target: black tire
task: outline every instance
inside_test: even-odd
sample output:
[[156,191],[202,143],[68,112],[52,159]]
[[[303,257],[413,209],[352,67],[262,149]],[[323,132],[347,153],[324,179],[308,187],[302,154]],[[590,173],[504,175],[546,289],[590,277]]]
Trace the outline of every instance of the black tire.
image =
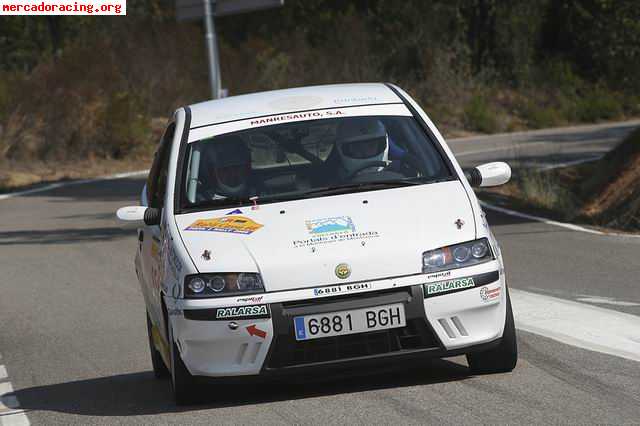
[[153,340],[152,329],[152,324],[148,314],[148,312],[146,316],[147,322],[148,339],[151,358],[153,369],[154,374],[156,378],[167,378],[170,374],[168,369],[164,362],[160,353],[155,347]]
[[516,333],[511,303],[509,294],[507,289],[506,300],[507,302],[505,324],[503,335],[499,345],[486,351],[469,353],[466,356],[471,371],[475,374],[486,374],[510,372],[514,369],[517,363],[517,348]]
[[170,324],[168,324],[168,332],[170,349],[171,371],[171,385],[176,405],[188,405],[195,402],[196,388],[196,384],[194,379],[184,364],[172,333],[172,329]]

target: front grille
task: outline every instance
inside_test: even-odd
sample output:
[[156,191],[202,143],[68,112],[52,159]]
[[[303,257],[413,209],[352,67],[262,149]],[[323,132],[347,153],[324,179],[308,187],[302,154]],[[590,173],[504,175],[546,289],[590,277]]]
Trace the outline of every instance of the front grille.
[[[369,306],[383,305],[392,302],[401,302],[405,303],[406,327],[302,341],[295,340],[292,324],[292,317],[302,313],[289,311],[280,304],[271,305],[276,334],[266,368],[275,369],[319,363],[382,355],[414,350],[440,348],[440,343],[428,324],[424,314],[421,289],[417,287],[416,291],[405,291],[373,295],[364,299],[353,298],[354,309],[365,303]],[[326,312],[350,309],[344,306],[344,300],[339,300],[305,305],[306,314],[322,311]]]
[[[433,348],[438,347],[437,341],[426,333],[426,327],[423,320],[410,320],[406,327],[372,332],[323,338],[298,342],[292,337],[288,339],[278,339],[269,364],[269,368],[278,368],[363,357],[416,349]],[[421,327],[423,332],[419,332]]]

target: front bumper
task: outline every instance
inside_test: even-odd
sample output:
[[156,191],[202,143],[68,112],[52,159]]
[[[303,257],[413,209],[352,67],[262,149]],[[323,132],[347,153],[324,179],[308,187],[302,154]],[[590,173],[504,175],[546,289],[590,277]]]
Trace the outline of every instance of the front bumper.
[[[183,305],[178,309],[169,309],[173,313],[171,322],[184,363],[193,376],[218,377],[285,374],[309,370],[322,370],[400,361],[401,359],[452,356],[477,350],[499,343],[504,327],[506,300],[504,275],[485,266],[484,270],[456,271],[457,275],[484,276],[484,281],[472,288],[426,298],[422,284],[375,290],[373,285],[373,291],[315,299],[303,299],[266,303],[271,317],[225,320],[214,320],[215,307],[207,308],[201,300],[196,307]],[[333,312],[392,304],[401,303],[405,304],[406,327],[296,342],[294,335],[293,316]],[[174,299],[169,302],[176,306],[185,301]]]

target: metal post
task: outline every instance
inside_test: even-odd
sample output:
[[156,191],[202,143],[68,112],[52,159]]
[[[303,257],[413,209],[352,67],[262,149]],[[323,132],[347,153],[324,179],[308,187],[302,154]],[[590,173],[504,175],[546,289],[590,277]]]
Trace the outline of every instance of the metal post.
[[220,72],[217,41],[216,37],[213,10],[213,2],[216,0],[204,0],[204,16],[206,32],[205,37],[207,51],[209,64],[209,76],[212,98],[217,100],[220,96],[220,90],[221,86],[220,79]]

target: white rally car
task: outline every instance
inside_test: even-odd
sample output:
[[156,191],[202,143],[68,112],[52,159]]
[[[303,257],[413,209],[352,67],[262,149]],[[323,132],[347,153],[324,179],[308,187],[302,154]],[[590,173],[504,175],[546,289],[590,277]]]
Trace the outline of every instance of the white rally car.
[[170,375],[177,404],[190,401],[194,384],[204,379],[334,370],[427,357],[444,357],[466,354],[472,372],[502,372],[514,369],[517,355],[514,323],[499,245],[491,232],[471,186],[501,185],[510,179],[510,167],[503,163],[492,163],[463,171],[433,123],[410,96],[392,84],[349,84],[299,88],[244,95],[192,105],[176,110],[161,140],[141,198],[141,206],[122,207],[117,214],[121,220],[141,221],[135,266],[145,300],[152,362],[156,376]]

